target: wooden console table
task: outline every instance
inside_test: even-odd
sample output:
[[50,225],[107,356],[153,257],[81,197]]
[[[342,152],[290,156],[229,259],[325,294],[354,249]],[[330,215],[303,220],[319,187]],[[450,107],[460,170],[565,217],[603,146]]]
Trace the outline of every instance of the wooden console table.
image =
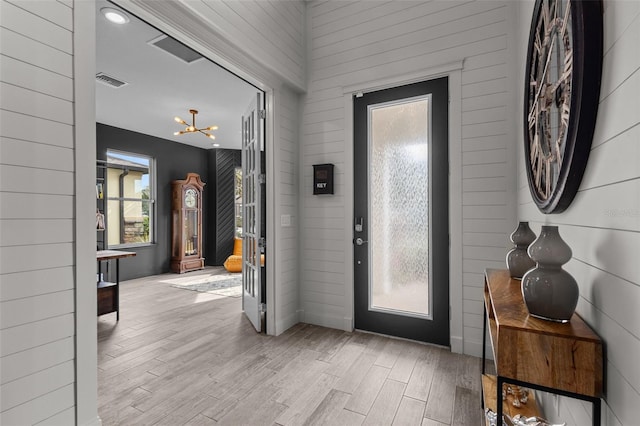
[[[536,318],[529,315],[522,297],[520,280],[511,279],[508,270],[487,269],[485,273],[483,342],[489,329],[496,372],[496,376],[485,374],[486,347],[483,343],[483,405],[497,413],[498,422],[500,426],[503,413],[509,412],[511,416],[516,415],[517,409],[503,399],[502,392],[503,384],[508,383],[592,402],[593,426],[601,424],[601,400],[603,388],[603,342],[590,327],[575,313],[568,323],[559,323]],[[520,413],[526,416],[538,415],[535,403],[528,402],[522,406],[526,411]]]
[[[114,312],[116,312],[117,321],[119,321],[119,260],[122,258],[136,256],[136,252],[131,252],[115,250],[101,250],[97,252],[98,271],[97,294],[97,314],[98,316]],[[116,259],[116,282],[101,281],[102,274],[101,262]]]

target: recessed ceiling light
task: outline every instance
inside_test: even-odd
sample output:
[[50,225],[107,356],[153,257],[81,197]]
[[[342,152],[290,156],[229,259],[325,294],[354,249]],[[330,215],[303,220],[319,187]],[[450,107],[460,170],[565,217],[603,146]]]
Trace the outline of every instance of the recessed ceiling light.
[[221,145],[218,143],[213,143],[212,146],[214,147],[218,147]]
[[106,19],[113,23],[121,25],[129,22],[129,17],[123,12],[117,9],[106,7],[101,9],[100,8],[101,13],[105,16]]

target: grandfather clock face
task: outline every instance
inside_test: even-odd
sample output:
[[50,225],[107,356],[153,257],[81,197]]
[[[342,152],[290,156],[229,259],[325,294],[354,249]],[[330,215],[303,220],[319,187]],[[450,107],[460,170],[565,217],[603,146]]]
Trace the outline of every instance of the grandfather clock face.
[[195,208],[197,205],[197,197],[198,195],[195,189],[190,188],[185,191],[184,199],[184,203],[187,208]]

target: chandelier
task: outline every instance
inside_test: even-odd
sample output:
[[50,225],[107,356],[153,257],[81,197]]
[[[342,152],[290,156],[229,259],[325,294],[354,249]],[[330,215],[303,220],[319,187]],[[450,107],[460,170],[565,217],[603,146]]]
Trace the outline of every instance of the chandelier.
[[216,139],[214,135],[208,132],[218,129],[218,126],[211,126],[204,128],[198,129],[196,126],[196,119],[195,117],[198,113],[198,111],[194,109],[190,109],[189,112],[192,116],[192,124],[190,125],[184,120],[177,116],[173,119],[179,123],[188,126],[182,131],[178,131],[173,134],[176,136],[181,135],[189,133],[194,133],[199,132],[212,139]]

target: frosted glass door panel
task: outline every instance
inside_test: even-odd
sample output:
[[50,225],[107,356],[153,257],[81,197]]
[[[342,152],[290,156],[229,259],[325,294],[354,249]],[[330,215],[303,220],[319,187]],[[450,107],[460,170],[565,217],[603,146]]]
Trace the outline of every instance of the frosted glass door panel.
[[429,175],[430,95],[392,103],[369,106],[369,158],[370,170],[369,183],[370,233],[369,237],[370,253],[369,310],[390,311],[401,315],[430,317],[429,254],[430,239],[429,228]]

